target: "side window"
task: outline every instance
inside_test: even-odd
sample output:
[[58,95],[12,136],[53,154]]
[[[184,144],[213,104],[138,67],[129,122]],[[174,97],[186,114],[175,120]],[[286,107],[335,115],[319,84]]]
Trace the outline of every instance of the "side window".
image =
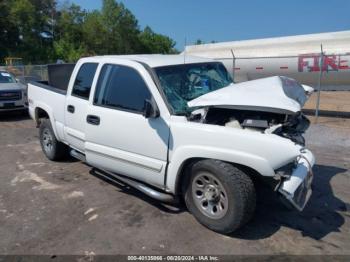
[[98,64],[96,63],[84,63],[80,68],[75,80],[72,92],[72,95],[75,96],[85,99],[89,99],[89,96],[93,80]]
[[129,67],[118,65],[113,65],[106,64],[102,68],[96,88],[94,99],[94,104],[96,105],[136,112],[144,112],[144,101],[151,98],[151,94],[145,82],[137,71]]

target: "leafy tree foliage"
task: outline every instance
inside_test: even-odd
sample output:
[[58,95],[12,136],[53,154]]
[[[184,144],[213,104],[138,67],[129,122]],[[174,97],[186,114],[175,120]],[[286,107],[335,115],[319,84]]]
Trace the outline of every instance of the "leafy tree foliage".
[[175,43],[172,39],[166,36],[153,32],[151,28],[147,26],[139,35],[144,53],[174,53],[178,52],[172,47],[176,44]]
[[114,0],[103,0],[102,9],[89,12],[75,4],[65,3],[62,7],[58,7],[56,0],[0,0],[0,60],[7,56],[23,57],[26,63],[40,63],[53,62],[57,59],[61,59],[67,62],[73,62],[83,56],[111,54],[156,53],[173,53],[177,52],[174,48],[175,42],[168,37],[154,32],[147,26],[142,31],[135,16],[122,4]]
[[52,15],[55,5],[54,0],[8,0],[4,1],[1,1],[0,7],[1,13],[0,21],[1,49],[0,57],[3,57],[7,55],[18,56],[26,57],[26,60],[41,60],[50,57],[50,47],[52,44],[49,40],[48,30]]

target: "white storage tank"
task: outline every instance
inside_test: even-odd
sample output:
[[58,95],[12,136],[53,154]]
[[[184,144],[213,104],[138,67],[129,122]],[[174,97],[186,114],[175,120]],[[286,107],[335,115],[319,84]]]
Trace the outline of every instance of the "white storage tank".
[[235,83],[269,76],[280,75],[291,77],[296,79],[301,83],[310,85],[316,88],[320,72],[320,64],[321,44],[323,48],[323,65],[322,90],[350,90],[350,31],[337,32],[303,35],[252,40],[227,42],[199,45],[185,46],[185,54],[217,59],[223,61],[229,72],[234,76]]

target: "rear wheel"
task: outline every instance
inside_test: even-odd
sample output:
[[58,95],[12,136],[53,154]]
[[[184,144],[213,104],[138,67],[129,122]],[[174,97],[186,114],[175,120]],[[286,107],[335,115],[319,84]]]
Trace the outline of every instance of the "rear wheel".
[[41,121],[39,131],[40,143],[43,151],[46,157],[51,160],[56,161],[56,160],[60,160],[67,156],[68,151],[68,147],[64,144],[58,141],[56,138],[49,119],[45,119]]
[[226,234],[234,231],[243,226],[252,216],[254,212],[256,199],[255,194],[255,189],[252,181],[249,176],[239,169],[228,163],[216,160],[212,160],[208,159],[197,162],[191,168],[185,187],[185,201],[188,208],[198,221],[207,227],[217,232]]

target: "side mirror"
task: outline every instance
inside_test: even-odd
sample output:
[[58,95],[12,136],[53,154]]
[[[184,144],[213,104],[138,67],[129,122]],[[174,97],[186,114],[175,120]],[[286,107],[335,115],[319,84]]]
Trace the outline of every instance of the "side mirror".
[[154,100],[152,99],[153,100],[146,99],[144,105],[144,109],[143,116],[146,118],[155,118],[159,117],[160,114],[157,106]]

